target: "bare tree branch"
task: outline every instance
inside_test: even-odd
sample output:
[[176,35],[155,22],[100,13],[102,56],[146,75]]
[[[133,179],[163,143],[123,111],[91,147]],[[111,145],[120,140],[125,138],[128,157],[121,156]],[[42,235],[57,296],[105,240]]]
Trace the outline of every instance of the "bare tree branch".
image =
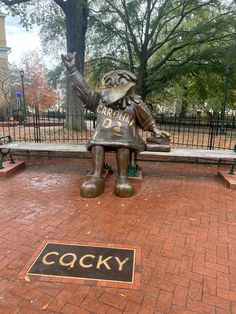
[[[167,20],[167,17],[163,23],[161,23],[162,18],[170,15],[171,13],[172,12],[177,10],[183,4],[180,4],[176,7],[166,12],[163,10],[165,10],[165,6],[168,4],[169,0],[167,0],[160,9],[157,18],[152,26],[152,30],[150,34],[149,35],[149,42],[152,38],[152,44],[155,44],[157,41],[157,39],[161,31],[164,27],[166,25],[173,20],[178,17],[179,17],[179,14],[171,15]],[[156,28],[159,26],[159,29]]]
[[107,24],[106,24],[99,19],[94,16],[93,15],[93,19],[103,26],[105,26],[103,27],[109,30],[115,35],[116,35],[125,41],[128,39],[126,37],[122,35],[122,31],[113,26],[113,27]]
[[107,60],[114,61],[116,64],[117,62],[127,67],[129,67],[129,63],[126,62],[122,60],[120,60],[114,57],[108,56],[103,56],[105,57],[100,57],[92,59],[86,62],[86,64],[88,64],[101,60]]
[[140,50],[135,36],[129,20],[129,16],[127,10],[126,3],[125,5],[125,0],[121,0],[121,2],[125,10],[125,16],[118,8],[118,7],[113,4],[110,0],[106,0],[106,1],[116,12],[124,22],[126,24],[129,31],[129,33],[132,39],[132,44],[134,47],[135,51],[137,55],[140,55]]
[[217,41],[219,41],[228,37],[229,37],[228,33],[227,35],[224,35],[212,38],[207,37],[207,38],[195,41],[194,43],[188,43],[172,48],[169,52],[159,63],[155,65],[150,68],[151,71],[156,71],[164,65],[170,58],[175,52],[194,44],[195,45],[212,42]]
[[64,12],[65,14],[66,12],[67,6],[67,2],[65,2],[62,0],[55,0],[53,1],[57,3],[55,4],[58,4]]
[[123,6],[125,14],[124,19],[125,23],[126,21],[127,27],[127,28],[132,39],[132,42],[137,55],[139,56],[140,54],[140,49],[137,42],[136,37],[133,31],[133,29],[130,23],[129,15],[126,4],[126,0],[121,0],[121,2]]
[[9,6],[16,5],[14,4],[19,4],[27,2],[29,2],[32,0],[2,0],[3,3]]
[[[156,44],[149,48],[148,53],[148,58],[150,57],[158,50],[167,42],[170,40],[172,40],[172,36],[176,31],[182,23],[186,17],[186,16],[190,15],[193,11],[196,11],[203,7],[208,5],[212,3],[212,0],[208,0],[210,1],[201,4],[190,9],[186,11],[185,10],[187,7],[187,3],[183,4],[181,15],[178,21],[171,30],[163,41]],[[176,15],[174,16],[173,16],[164,23],[165,24],[169,23],[172,20],[178,16]],[[159,31],[156,35],[156,41],[157,39],[157,38]]]

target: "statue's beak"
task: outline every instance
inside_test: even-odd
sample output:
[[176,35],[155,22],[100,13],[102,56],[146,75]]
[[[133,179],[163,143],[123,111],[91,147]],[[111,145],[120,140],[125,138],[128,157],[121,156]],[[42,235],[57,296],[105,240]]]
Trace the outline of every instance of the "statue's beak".
[[135,86],[135,83],[131,82],[129,84],[122,86],[113,87],[109,88],[106,88],[101,91],[101,95],[103,99],[108,105],[112,104],[116,102],[125,96],[132,87]]

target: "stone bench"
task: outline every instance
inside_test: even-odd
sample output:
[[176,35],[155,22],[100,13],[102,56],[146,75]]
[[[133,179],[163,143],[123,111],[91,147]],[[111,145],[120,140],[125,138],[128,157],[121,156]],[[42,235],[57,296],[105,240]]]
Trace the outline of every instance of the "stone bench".
[[[0,138],[0,169],[3,168],[3,157],[9,155],[11,160],[10,162],[13,163],[12,152],[17,151],[25,151],[29,152],[34,151],[46,152],[75,153],[88,153],[87,149],[85,144],[46,143],[17,142],[12,142],[10,136]],[[159,157],[193,158],[215,160],[228,160],[233,161],[232,166],[230,172],[233,176],[236,163],[236,144],[234,150],[214,150],[192,149],[187,148],[185,149],[174,148],[169,152],[145,151],[135,154],[135,165],[138,157],[142,161],[142,158],[150,158],[154,160]]]

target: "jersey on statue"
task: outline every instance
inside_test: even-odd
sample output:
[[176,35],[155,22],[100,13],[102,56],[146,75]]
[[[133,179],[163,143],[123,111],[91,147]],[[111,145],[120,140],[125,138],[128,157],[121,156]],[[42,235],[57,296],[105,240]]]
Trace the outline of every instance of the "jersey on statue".
[[131,72],[124,70],[118,70],[112,71],[106,74],[103,79],[103,86],[100,93],[93,90],[86,84],[75,65],[75,53],[61,56],[70,76],[74,87],[87,109],[97,113],[97,122],[95,132],[92,138],[88,144],[88,149],[92,151],[93,174],[91,178],[84,182],[80,190],[81,197],[91,198],[99,196],[104,191],[104,184],[103,171],[105,155],[105,150],[115,150],[118,169],[118,174],[115,185],[114,191],[117,196],[122,197],[130,197],[134,195],[134,187],[129,181],[127,177],[128,166],[130,151],[141,151],[145,150],[145,143],[138,134],[137,126],[145,130],[152,132],[157,141],[163,139],[168,139],[170,134],[157,128],[150,111],[140,97],[134,94],[134,87],[137,80],[136,76]]

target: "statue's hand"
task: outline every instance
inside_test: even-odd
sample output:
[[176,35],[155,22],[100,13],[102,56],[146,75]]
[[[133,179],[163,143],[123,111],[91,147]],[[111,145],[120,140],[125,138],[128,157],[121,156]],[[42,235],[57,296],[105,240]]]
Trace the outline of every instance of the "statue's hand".
[[157,129],[156,128],[153,132],[153,135],[158,138],[166,138],[170,139],[171,138],[171,134],[166,131]]
[[155,143],[161,145],[170,145],[171,134],[165,131],[160,130],[156,128],[154,128],[152,132],[152,135],[147,137],[147,142],[151,143]]
[[63,62],[67,69],[70,73],[74,71],[76,68],[76,59],[75,61],[76,52],[72,52],[74,53],[70,53],[63,55],[63,54],[61,55],[62,59]]

